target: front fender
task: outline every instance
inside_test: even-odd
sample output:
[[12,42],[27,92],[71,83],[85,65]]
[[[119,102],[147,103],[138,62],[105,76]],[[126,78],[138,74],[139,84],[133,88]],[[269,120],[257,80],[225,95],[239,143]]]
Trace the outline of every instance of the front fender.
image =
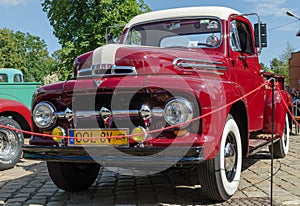
[[[11,117],[19,123],[22,129],[28,131],[32,131],[32,126],[31,111],[23,104],[22,103],[11,100],[4,99],[0,99],[0,116]],[[30,135],[25,134],[24,133],[25,137],[29,137]]]
[[190,76],[182,76],[174,75],[173,77],[167,76],[149,76],[147,79],[147,83],[145,87],[160,87],[166,90],[173,92],[178,95],[187,93],[194,96],[199,105],[201,119],[202,133],[203,136],[210,137],[203,141],[208,143],[204,145],[204,153],[205,157],[212,158],[217,154],[221,140],[223,129],[225,125],[227,117],[233,105],[237,100],[245,105],[246,100],[244,96],[245,94],[237,84],[229,81],[222,80],[222,79],[194,77]]

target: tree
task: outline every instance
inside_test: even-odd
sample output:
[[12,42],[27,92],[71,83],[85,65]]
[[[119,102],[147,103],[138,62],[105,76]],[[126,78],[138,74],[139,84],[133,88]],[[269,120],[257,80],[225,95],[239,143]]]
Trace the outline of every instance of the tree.
[[20,68],[24,66],[21,54],[20,54],[18,42],[14,34],[11,30],[4,28],[5,29],[0,29],[0,68]]
[[295,49],[295,48],[291,46],[292,45],[288,42],[287,41],[287,46],[284,51],[280,54],[279,58],[284,64],[288,64],[289,60],[290,56],[291,58],[291,53],[296,50]]
[[268,66],[261,62],[260,63],[260,64],[262,68],[263,71],[268,71],[269,70]]
[[42,3],[43,11],[46,12],[48,18],[54,30],[54,35],[58,38],[59,42],[62,46],[62,51],[56,53],[56,57],[61,58],[59,70],[64,73],[63,77],[70,76],[71,72],[71,68],[75,57],[81,54],[101,46],[105,43],[106,35],[106,27],[114,25],[124,25],[134,16],[150,10],[143,0],[43,0]]
[[279,58],[274,58],[270,63],[270,70],[275,73],[280,74],[282,74],[286,76],[287,78],[287,83],[289,83],[289,58],[291,57],[291,53],[296,49],[289,44],[291,43],[287,43],[287,47],[285,49],[278,57]]
[[278,74],[282,74],[288,76],[288,66],[284,61],[277,59],[279,58],[275,58],[271,61],[270,66],[270,67],[273,72]]
[[15,32],[11,30],[5,28],[0,30],[0,68],[16,68],[22,70],[24,73],[26,81],[39,81],[43,82],[43,77],[49,74],[53,71],[56,66],[56,62],[48,54],[45,41],[40,39],[40,37],[34,36],[28,33],[23,33],[19,31]]

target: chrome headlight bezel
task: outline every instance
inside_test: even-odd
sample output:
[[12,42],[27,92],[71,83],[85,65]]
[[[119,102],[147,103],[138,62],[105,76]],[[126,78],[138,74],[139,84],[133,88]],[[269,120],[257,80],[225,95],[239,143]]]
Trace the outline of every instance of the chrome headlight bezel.
[[43,129],[52,127],[55,123],[57,118],[55,114],[56,111],[55,108],[52,103],[48,102],[39,102],[35,107],[32,113],[32,116],[33,120],[37,127],[41,128]]
[[[182,97],[176,97],[167,102],[167,103],[164,108],[163,113],[164,118],[166,122],[170,125],[175,125],[183,123],[189,121],[193,118],[193,111],[194,111],[192,103],[186,99]],[[183,124],[185,125],[181,125],[180,127],[185,127],[190,124]]]

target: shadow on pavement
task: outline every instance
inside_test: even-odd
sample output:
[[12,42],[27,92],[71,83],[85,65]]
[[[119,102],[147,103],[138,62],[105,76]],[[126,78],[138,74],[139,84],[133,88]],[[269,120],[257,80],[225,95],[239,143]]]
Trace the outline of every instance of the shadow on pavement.
[[[201,189],[200,185],[195,185],[192,178],[194,174],[186,172],[183,174],[181,170],[175,170],[171,169],[161,173],[149,176],[139,177],[125,176],[114,173],[105,169],[101,170],[97,179],[93,185],[88,190],[80,192],[66,192],[57,188],[52,182],[48,174],[45,162],[38,162],[25,160],[21,160],[13,169],[8,170],[6,175],[16,176],[17,178],[6,179],[2,180],[2,176],[0,176],[0,205],[12,204],[17,205],[29,204],[42,205],[167,205],[171,204],[184,205],[214,205],[214,203],[205,197]],[[215,205],[245,205],[246,202],[259,203],[262,205],[268,205],[268,199],[264,198],[256,198],[250,200],[246,198],[242,199],[235,199],[233,198],[224,203],[220,203]],[[261,159],[269,158],[268,155],[263,153],[244,159],[243,170],[247,170],[251,166]]]

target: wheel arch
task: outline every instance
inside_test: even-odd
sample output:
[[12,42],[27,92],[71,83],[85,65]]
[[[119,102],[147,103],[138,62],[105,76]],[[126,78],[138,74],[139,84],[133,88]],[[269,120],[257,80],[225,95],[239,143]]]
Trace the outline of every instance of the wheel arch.
[[232,106],[229,113],[232,115],[236,122],[238,126],[240,132],[242,145],[243,156],[247,156],[248,152],[249,141],[248,140],[248,125],[247,110],[244,103],[241,101],[239,101],[232,105]]
[[[1,111],[0,116],[11,118],[18,122],[19,125],[21,126],[22,130],[31,131],[31,126],[28,122],[24,117],[24,116],[17,112],[11,111],[5,111],[7,112],[2,112]],[[28,138],[32,135],[26,134],[24,132],[24,137],[27,138]]]

